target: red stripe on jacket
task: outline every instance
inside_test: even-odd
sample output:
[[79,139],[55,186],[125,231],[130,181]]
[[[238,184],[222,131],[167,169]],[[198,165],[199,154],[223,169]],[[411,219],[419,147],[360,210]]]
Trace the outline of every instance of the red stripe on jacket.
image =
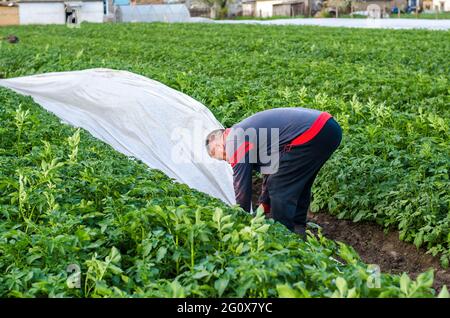
[[230,159],[229,162],[233,168],[246,154],[248,152],[254,148],[254,144],[246,141],[247,142],[242,143]]
[[329,113],[325,112],[322,112],[314,122],[310,128],[300,135],[293,140],[289,145],[292,146],[297,146],[305,143],[313,139],[320,131],[326,123],[332,117]]

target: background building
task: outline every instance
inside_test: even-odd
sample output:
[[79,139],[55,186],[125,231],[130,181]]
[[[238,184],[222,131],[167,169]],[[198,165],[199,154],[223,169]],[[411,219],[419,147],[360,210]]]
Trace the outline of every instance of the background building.
[[242,0],[242,15],[247,16],[263,17],[282,16],[291,16],[308,15],[308,0]]
[[450,12],[450,0],[433,0],[433,8],[435,11],[444,12]]
[[19,9],[17,4],[13,3],[4,2],[0,2],[0,26],[3,25],[15,25],[19,24]]
[[105,5],[103,0],[82,0],[78,1],[56,0],[21,0],[13,2],[2,2],[0,9],[0,25],[11,24],[65,24],[68,20],[70,23],[93,22],[103,23],[105,11]]

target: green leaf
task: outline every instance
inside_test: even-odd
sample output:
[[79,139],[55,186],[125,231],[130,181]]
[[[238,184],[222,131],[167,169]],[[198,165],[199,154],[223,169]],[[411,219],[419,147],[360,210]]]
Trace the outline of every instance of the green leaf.
[[301,293],[297,291],[288,285],[286,284],[278,284],[276,287],[276,289],[280,298],[302,298],[302,297]]
[[214,209],[213,216],[213,221],[217,223],[219,223],[221,219],[223,214],[223,210],[219,208],[215,208],[217,209]]
[[403,273],[400,278],[400,290],[406,295],[408,295],[409,287],[409,285],[411,281],[407,274],[405,273]]
[[110,296],[112,293],[111,289],[107,286],[105,282],[101,281],[97,281],[95,285],[95,292],[97,295],[104,296]]
[[180,283],[176,280],[170,283],[169,282],[170,296],[170,297],[175,298],[183,298],[185,297],[185,293],[184,289]]
[[440,263],[443,268],[447,269],[449,266],[449,256],[445,255],[442,255],[440,259]]
[[152,244],[148,243],[146,243],[143,247],[143,252],[142,252],[144,257],[147,257],[149,255],[153,248]]
[[33,255],[32,255],[28,257],[27,258],[26,260],[28,264],[32,264],[35,260],[39,259],[43,256],[39,254],[35,254]]
[[265,224],[263,225],[258,228],[257,228],[256,232],[261,233],[266,233],[268,230],[270,226],[269,224]]
[[244,244],[242,241],[236,248],[236,250],[235,250],[238,255],[242,253],[244,249]]
[[210,275],[210,273],[204,270],[199,272],[198,272],[193,275],[192,278],[195,279],[200,279]]
[[122,269],[115,265],[111,264],[109,264],[108,268],[112,273],[117,275],[122,273],[123,272]]
[[264,209],[260,206],[258,206],[258,208],[256,210],[256,214],[264,213]]
[[439,294],[438,293],[438,298],[450,298],[450,294],[446,286],[447,285],[444,285],[441,290]]
[[120,252],[119,251],[116,247],[112,247],[111,250],[110,254],[106,257],[107,261],[111,262],[116,264],[120,262],[121,258]]
[[347,298],[357,298],[358,296],[358,295],[357,291],[355,287],[354,287],[349,290],[348,291]]
[[361,220],[367,213],[364,211],[360,211],[360,213],[359,211],[353,219],[353,222],[357,222]]
[[429,271],[419,274],[416,280],[421,286],[426,287],[432,287],[434,278],[434,275],[433,270],[429,270]]
[[345,297],[345,296],[347,292],[347,282],[344,278],[340,277],[337,277],[335,283],[337,288],[338,288],[340,295],[340,297]]
[[228,224],[224,224],[222,227],[222,231],[224,231],[228,229],[233,227],[234,223],[226,223]]
[[156,258],[157,262],[161,261],[165,256],[167,253],[167,248],[165,247],[160,247],[157,252],[157,256]]
[[220,278],[214,282],[214,287],[217,291],[218,292],[218,296],[221,297],[224,291],[228,285],[229,283],[229,278]]
[[222,240],[223,242],[227,242],[229,239],[230,241],[231,235],[232,234],[227,234],[223,236]]
[[121,278],[124,283],[128,283],[129,281],[129,277],[125,275],[121,275]]
[[417,233],[414,239],[414,245],[418,248],[422,245],[423,241],[423,232],[421,231],[418,233]]

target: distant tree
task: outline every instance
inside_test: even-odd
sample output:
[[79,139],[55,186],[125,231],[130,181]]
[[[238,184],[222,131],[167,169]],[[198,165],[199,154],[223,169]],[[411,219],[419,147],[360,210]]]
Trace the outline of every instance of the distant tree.
[[216,11],[215,17],[218,18],[224,18],[228,16],[228,5],[234,2],[234,0],[202,0],[200,1],[208,5],[211,9],[215,9]]

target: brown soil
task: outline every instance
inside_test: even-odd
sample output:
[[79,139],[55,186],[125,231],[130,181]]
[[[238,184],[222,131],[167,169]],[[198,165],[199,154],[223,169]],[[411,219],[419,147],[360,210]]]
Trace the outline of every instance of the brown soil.
[[386,234],[381,227],[377,224],[366,222],[354,222],[347,220],[341,220],[327,213],[309,213],[308,217],[309,221],[321,225],[323,234],[327,237],[334,240],[343,242],[353,247],[358,253],[363,261],[368,264],[375,264],[379,265],[382,272],[387,272],[397,274],[405,272],[414,277],[432,267],[435,271],[434,287],[439,290],[444,285],[450,286],[450,270],[445,270],[440,266],[439,259],[430,255],[423,249],[418,249],[412,244],[404,242],[399,240],[399,235],[397,231],[391,231]]
[[[404,242],[399,240],[399,233],[395,231],[384,232],[383,228],[377,224],[368,222],[354,222],[347,220],[342,220],[338,219],[334,216],[324,212],[308,214],[308,221],[317,224],[322,227],[322,233],[327,237],[333,240],[339,241],[351,246],[357,251],[363,261],[368,264],[375,264],[379,265],[382,272],[397,274],[405,272],[411,277],[415,278],[419,274],[433,267],[435,274],[434,287],[439,291],[444,284],[450,287],[450,270],[445,270],[440,266],[439,259],[426,253],[425,249],[418,249],[412,244]],[[256,178],[253,183],[254,188],[253,202],[256,204],[260,189],[261,181]]]

